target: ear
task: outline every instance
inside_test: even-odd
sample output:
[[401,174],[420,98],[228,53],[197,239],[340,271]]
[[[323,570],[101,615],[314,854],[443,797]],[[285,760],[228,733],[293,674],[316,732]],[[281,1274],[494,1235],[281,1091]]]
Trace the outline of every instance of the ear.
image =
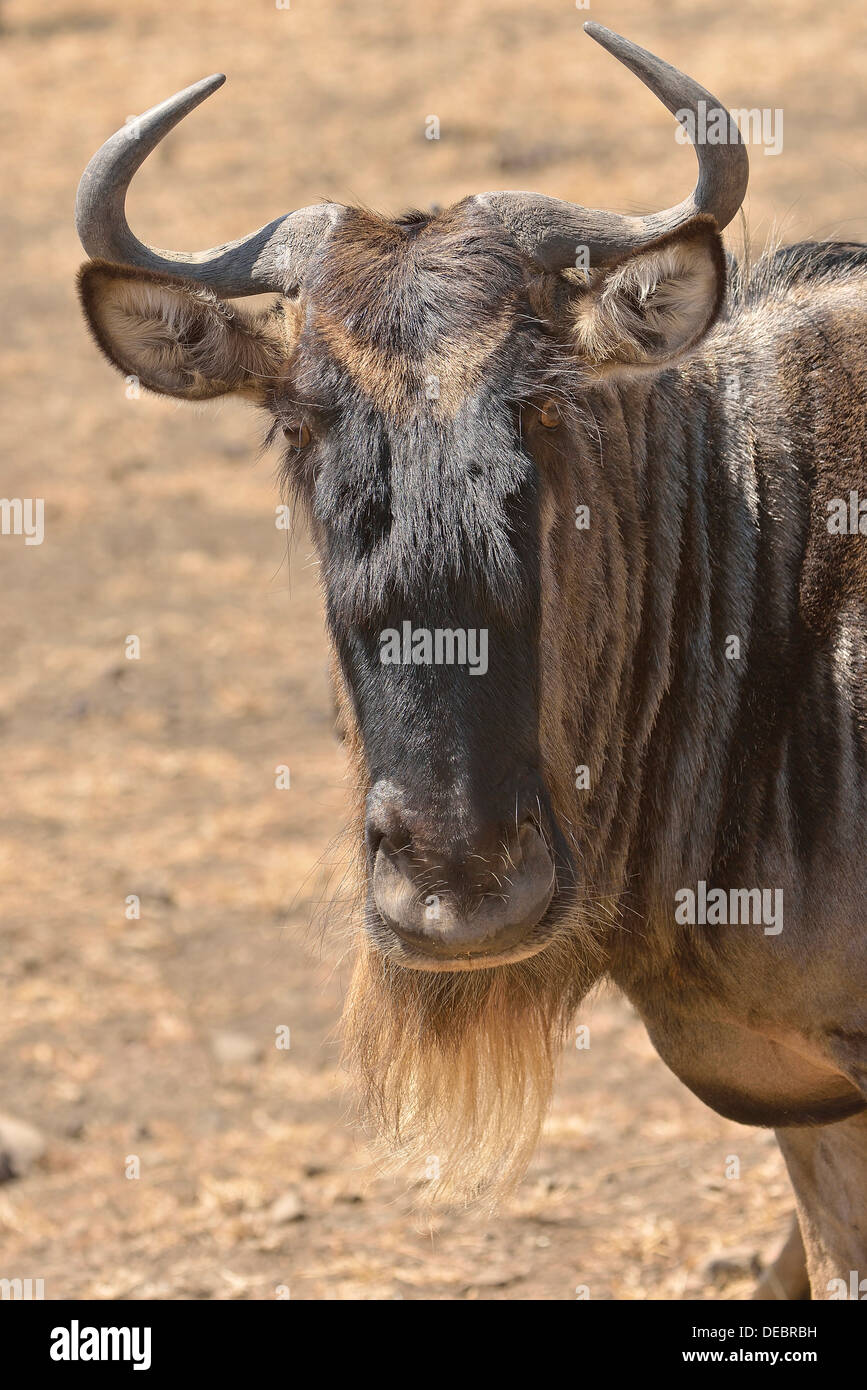
[[572,304],[572,338],[579,355],[601,376],[658,370],[694,348],[712,327],[722,306],[726,283],[725,254],[715,220],[702,215],[619,262],[598,271]]
[[261,400],[266,386],[286,361],[288,347],[281,318],[271,309],[251,315],[221,301],[209,290],[174,277],[93,260],[81,268],[78,279],[81,304],[94,338],[110,362],[125,375],[134,375],[150,391],[199,401],[235,391],[254,400]]

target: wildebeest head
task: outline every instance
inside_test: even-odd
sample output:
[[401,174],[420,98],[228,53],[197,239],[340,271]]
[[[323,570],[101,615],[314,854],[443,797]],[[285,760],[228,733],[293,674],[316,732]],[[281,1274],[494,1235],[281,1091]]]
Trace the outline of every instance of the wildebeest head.
[[[81,272],[82,301],[92,330],[111,362],[152,390],[194,400],[235,392],[264,407],[285,439],[285,480],[309,518],[321,565],[336,680],[358,772],[366,893],[365,936],[346,1014],[350,1051],[378,1116],[398,1142],[451,1153],[448,1185],[485,1179],[483,1149],[502,1179],[527,1156],[543,1112],[561,1030],[600,969],[593,913],[583,912],[574,828],[582,813],[573,780],[580,739],[563,715],[587,654],[594,613],[608,605],[605,526],[618,524],[581,394],[609,374],[657,370],[692,347],[713,323],[723,297],[724,271],[719,232],[743,200],[747,162],[733,126],[732,144],[700,149],[697,191],[679,207],[647,218],[617,217],[530,194],[495,193],[471,197],[445,211],[388,219],[329,203],[281,219],[241,243],[190,257],[152,251],[133,238],[122,213],[126,184],[161,136],[220,82],[211,78],[141,117],[133,136],[122,130],[93,158],[79,192],[79,230],[93,260]],[[700,86],[628,43],[592,25],[590,29],[675,111],[718,105]],[[564,557],[581,503],[596,507],[602,520],[587,537],[577,579]],[[278,290],[278,303],[251,316],[221,298]]]

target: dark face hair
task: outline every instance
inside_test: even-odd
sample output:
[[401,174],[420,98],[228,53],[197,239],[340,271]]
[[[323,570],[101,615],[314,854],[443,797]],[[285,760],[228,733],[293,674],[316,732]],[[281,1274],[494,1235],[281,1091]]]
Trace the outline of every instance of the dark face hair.
[[[305,285],[304,324],[292,361],[267,402],[289,437],[285,476],[309,514],[320,553],[328,622],[363,743],[369,781],[368,849],[374,857],[382,837],[409,833],[418,856],[435,855],[444,863],[495,851],[508,829],[533,816],[547,837],[557,839],[541,773],[538,735],[540,578],[538,465],[533,455],[529,414],[561,387],[566,360],[538,309],[539,288],[514,245],[471,215],[411,216],[391,224],[357,211],[347,216]],[[469,664],[382,664],[381,633],[414,629],[487,631],[487,672],[473,675]]]

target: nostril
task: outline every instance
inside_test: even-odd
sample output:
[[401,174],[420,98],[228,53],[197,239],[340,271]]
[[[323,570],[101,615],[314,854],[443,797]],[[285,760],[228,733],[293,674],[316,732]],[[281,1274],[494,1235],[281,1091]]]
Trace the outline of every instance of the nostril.
[[395,826],[385,827],[368,824],[365,835],[367,851],[370,863],[375,862],[376,857],[380,850],[392,858],[408,852],[412,846],[411,836],[400,828]]
[[535,844],[536,838],[541,838],[538,823],[533,815],[528,814],[520,824],[517,830],[513,845],[510,849],[511,856],[516,865],[520,867],[523,863],[525,852]]
[[365,826],[365,842],[371,865],[381,845],[385,842],[397,853],[411,846],[413,839],[413,827],[418,819],[407,811],[404,794],[394,785],[386,780],[377,783],[368,798]]

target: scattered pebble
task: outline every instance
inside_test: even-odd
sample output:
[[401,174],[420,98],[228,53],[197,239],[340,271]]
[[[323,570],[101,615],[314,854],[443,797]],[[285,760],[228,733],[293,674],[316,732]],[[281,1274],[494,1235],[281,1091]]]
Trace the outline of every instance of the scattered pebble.
[[269,1220],[274,1224],[285,1224],[305,1220],[306,1214],[302,1201],[298,1193],[294,1189],[290,1189],[275,1200],[268,1212]]
[[25,1176],[45,1151],[45,1141],[40,1131],[32,1125],[7,1114],[0,1113],[0,1182]]
[[753,1247],[744,1247],[729,1250],[709,1257],[702,1266],[702,1273],[707,1280],[717,1285],[723,1284],[736,1277],[756,1277],[761,1273],[762,1265],[759,1253]]

